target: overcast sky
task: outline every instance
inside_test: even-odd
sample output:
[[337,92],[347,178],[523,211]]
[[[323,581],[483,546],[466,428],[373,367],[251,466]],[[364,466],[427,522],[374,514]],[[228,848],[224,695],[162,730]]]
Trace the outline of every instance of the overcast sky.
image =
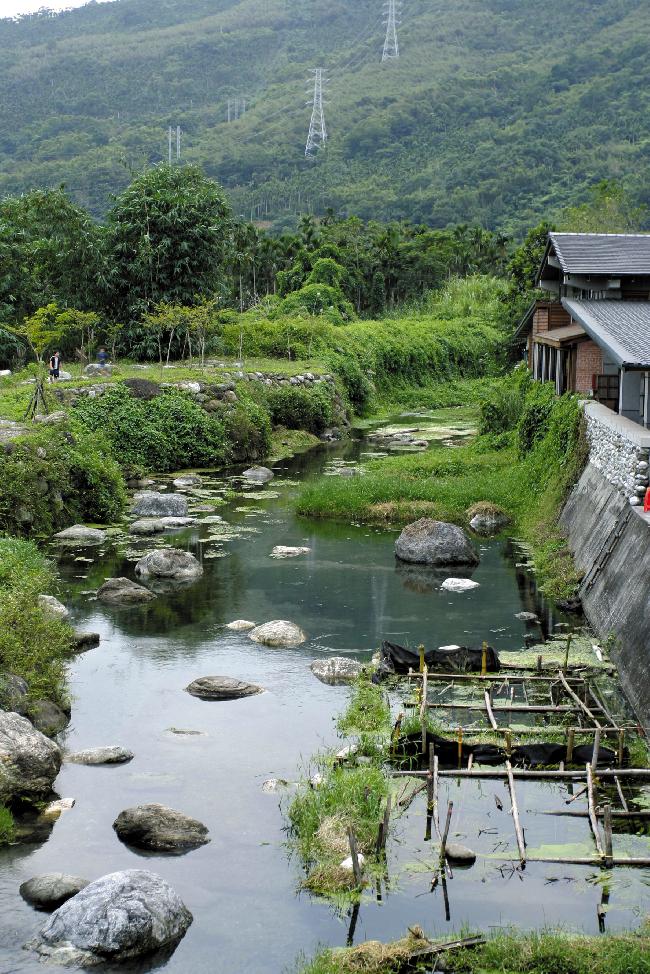
[[10,17],[20,14],[34,12],[43,7],[55,10],[67,9],[84,5],[89,0],[0,0],[0,17]]

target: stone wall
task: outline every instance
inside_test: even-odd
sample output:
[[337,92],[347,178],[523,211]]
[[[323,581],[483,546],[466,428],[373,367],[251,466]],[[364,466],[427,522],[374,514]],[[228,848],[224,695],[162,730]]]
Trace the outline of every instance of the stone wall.
[[605,480],[619,492],[634,507],[642,505],[649,481],[650,445],[650,432],[630,420],[619,416],[597,402],[587,402],[584,407],[590,451],[590,464],[600,471]]

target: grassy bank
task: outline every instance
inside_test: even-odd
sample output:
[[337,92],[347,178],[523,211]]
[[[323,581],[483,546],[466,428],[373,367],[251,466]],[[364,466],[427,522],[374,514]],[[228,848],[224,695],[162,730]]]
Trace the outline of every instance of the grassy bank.
[[[521,936],[499,934],[477,948],[454,951],[444,955],[445,971],[464,971],[468,974],[647,974],[650,970],[650,928],[639,933],[592,938],[546,933]],[[408,962],[409,955],[427,945],[420,937],[411,934],[403,940],[392,944],[369,942],[354,948],[321,951],[310,961],[299,963],[295,974],[397,974],[402,971],[431,970],[431,960],[422,963],[421,968]]]
[[71,630],[67,624],[43,610],[38,601],[39,594],[50,594],[56,591],[57,579],[53,565],[44,557],[33,543],[12,538],[0,537],[0,708],[9,707],[11,701],[7,697],[7,686],[2,674],[11,674],[25,680],[29,689],[28,700],[47,699],[66,705],[65,664],[70,652]]
[[392,456],[367,463],[364,476],[350,480],[323,478],[306,486],[298,499],[298,510],[302,515],[401,526],[423,516],[449,521],[467,526],[474,504],[488,502],[509,514],[515,532],[530,544],[541,586],[554,598],[567,597],[575,588],[578,579],[557,522],[562,503],[587,459],[580,409],[575,397],[555,398],[552,387],[532,383],[520,369],[514,376],[493,385],[482,401],[481,435],[472,443],[456,449]]

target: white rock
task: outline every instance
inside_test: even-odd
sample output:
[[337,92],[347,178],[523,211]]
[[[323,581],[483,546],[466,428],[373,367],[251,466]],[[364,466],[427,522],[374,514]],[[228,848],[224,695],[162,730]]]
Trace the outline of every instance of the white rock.
[[312,788],[316,788],[321,786],[324,780],[324,776],[320,773],[316,773],[309,778],[309,783]]
[[12,374],[11,370],[0,370],[0,378],[6,378],[11,376]]
[[360,676],[363,670],[362,664],[346,657],[331,657],[333,658],[315,660],[310,667],[315,676],[322,682],[331,685],[337,685],[351,683]]
[[475,589],[479,587],[479,583],[473,581],[469,579],[449,578],[444,581],[441,586],[442,591],[461,593]]
[[262,791],[267,794],[274,793],[285,790],[291,787],[291,783],[284,779],[277,779],[273,778],[265,781],[262,785]]
[[270,556],[271,558],[278,559],[285,559],[297,557],[311,552],[311,548],[307,547],[290,547],[278,545],[274,547]]
[[68,619],[70,614],[67,608],[58,600],[53,596],[41,594],[38,598],[38,602],[45,614],[52,618],[56,618],[64,621]]
[[306,641],[308,637],[302,629],[293,623],[282,620],[275,620],[252,629],[249,634],[250,639],[265,646],[274,647],[297,647]]
[[[353,870],[353,863],[351,855],[340,864],[340,868],[351,871]],[[362,869],[365,863],[365,858],[362,853],[358,853],[358,864]]]
[[225,626],[225,628],[237,632],[243,631],[247,631],[255,628],[256,623],[245,620],[235,620]]
[[459,645],[455,644],[449,644],[451,645],[437,647],[442,651],[453,651],[457,650],[461,648]]
[[345,746],[339,750],[336,754],[336,758],[342,761],[347,759],[353,756],[357,753],[358,749],[358,745],[354,744],[350,744]]

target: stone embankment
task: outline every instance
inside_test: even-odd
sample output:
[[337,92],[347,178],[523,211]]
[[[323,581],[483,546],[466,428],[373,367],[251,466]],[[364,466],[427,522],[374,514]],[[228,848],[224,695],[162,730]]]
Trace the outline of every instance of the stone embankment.
[[614,488],[627,497],[631,506],[641,506],[649,483],[650,453],[650,432],[628,419],[617,415],[599,403],[589,402],[584,407],[590,451],[590,462]]

